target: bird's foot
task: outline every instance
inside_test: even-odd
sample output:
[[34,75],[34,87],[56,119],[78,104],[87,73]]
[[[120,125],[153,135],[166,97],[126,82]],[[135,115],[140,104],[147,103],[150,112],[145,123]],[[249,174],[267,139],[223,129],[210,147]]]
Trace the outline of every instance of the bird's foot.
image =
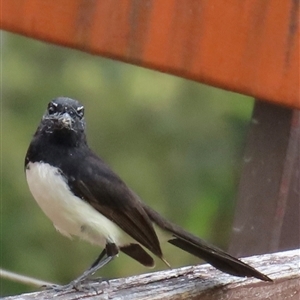
[[64,285],[56,285],[58,284],[43,286],[43,288],[47,291],[52,292],[56,292],[57,294],[74,292],[75,291],[82,291],[82,285],[79,283],[73,281],[68,284]]
[[80,281],[75,279],[68,284],[64,285],[52,285],[44,286],[44,289],[48,291],[53,291],[57,293],[55,295],[61,294],[65,294],[76,291],[85,293],[89,293],[94,292],[97,294],[99,293],[95,286],[95,284],[103,282],[105,282],[109,285],[109,280],[104,278],[99,277],[101,278],[89,279],[82,280]]

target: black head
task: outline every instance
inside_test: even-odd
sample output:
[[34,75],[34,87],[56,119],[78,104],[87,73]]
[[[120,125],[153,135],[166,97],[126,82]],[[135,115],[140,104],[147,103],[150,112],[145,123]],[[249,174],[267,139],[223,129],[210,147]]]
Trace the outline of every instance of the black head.
[[45,131],[49,133],[60,131],[64,131],[82,132],[85,130],[84,111],[84,106],[78,101],[70,98],[64,97],[58,97],[49,102],[47,109],[42,119],[42,126]]
[[25,161],[25,165],[26,167],[29,161],[36,162],[51,162],[52,165],[60,166],[63,160],[62,155],[66,158],[72,156],[77,150],[77,153],[84,153],[83,149],[88,148],[85,132],[84,109],[83,105],[79,101],[64,97],[59,97],[54,99],[48,104],[47,109],[36,131],[28,149]]

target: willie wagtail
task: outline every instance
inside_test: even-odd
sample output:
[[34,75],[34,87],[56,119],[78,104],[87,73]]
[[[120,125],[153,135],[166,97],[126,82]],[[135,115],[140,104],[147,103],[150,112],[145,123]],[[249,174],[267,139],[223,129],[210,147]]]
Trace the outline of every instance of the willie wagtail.
[[60,233],[67,236],[77,236],[104,249],[94,263],[80,276],[61,289],[70,288],[80,289],[82,282],[117,256],[120,251],[126,254],[147,267],[152,267],[156,264],[145,248],[169,265],[163,255],[157,230],[163,232],[164,240],[206,261],[218,269],[229,274],[242,277],[246,276],[253,277],[266,281],[272,281],[269,277],[261,273],[252,267],[216,247],[209,244],[167,220],[147,205],[113,172],[109,166],[90,149],[87,143],[85,132],[84,107],[78,101],[64,97],[58,97],[50,102],[33,138],[26,155],[25,164],[26,176],[30,191],[38,204]]

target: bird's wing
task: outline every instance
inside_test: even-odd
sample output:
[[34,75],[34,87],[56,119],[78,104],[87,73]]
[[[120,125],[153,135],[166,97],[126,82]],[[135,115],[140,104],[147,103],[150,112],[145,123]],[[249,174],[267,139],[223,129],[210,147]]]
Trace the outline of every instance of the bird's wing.
[[142,204],[139,199],[113,171],[102,160],[92,153],[91,155],[85,158],[77,164],[76,176],[69,180],[69,184],[73,192],[79,197],[90,204],[91,206],[120,227],[125,232],[139,243],[148,249],[162,259],[162,253],[158,239],[151,220],[145,211]]

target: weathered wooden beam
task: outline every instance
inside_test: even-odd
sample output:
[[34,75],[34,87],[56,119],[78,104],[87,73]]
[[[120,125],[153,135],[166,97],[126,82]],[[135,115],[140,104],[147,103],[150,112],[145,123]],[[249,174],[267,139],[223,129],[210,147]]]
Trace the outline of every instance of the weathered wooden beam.
[[271,102],[300,109],[299,85],[299,1],[290,1],[274,0],[270,1],[236,0],[221,1],[217,0],[203,1],[187,0],[141,1],[131,0],[121,1],[117,0],[97,1],[67,0],[53,1],[25,0],[1,0],[0,25],[2,29],[56,44],[123,61],[183,77],[266,100]]
[[229,299],[273,299],[299,299],[300,293],[300,249],[289,251],[250,257],[243,260],[261,271],[271,277],[274,281],[273,283],[260,281],[256,279],[234,277],[220,272],[207,264],[157,272],[124,278],[110,280],[109,283],[105,282],[99,283],[96,280],[89,284],[93,288],[87,293],[79,292],[57,293],[53,291],[44,291],[3,298],[3,300],[17,300],[50,299],[54,298],[58,300],[91,299],[97,298],[98,299],[147,300],[164,299],[174,300],[181,299],[222,300]]
[[233,255],[239,257],[289,250],[300,247],[300,156],[300,111],[274,105],[257,100],[255,105],[247,140],[243,163],[243,170],[239,185],[238,198],[229,251]]

